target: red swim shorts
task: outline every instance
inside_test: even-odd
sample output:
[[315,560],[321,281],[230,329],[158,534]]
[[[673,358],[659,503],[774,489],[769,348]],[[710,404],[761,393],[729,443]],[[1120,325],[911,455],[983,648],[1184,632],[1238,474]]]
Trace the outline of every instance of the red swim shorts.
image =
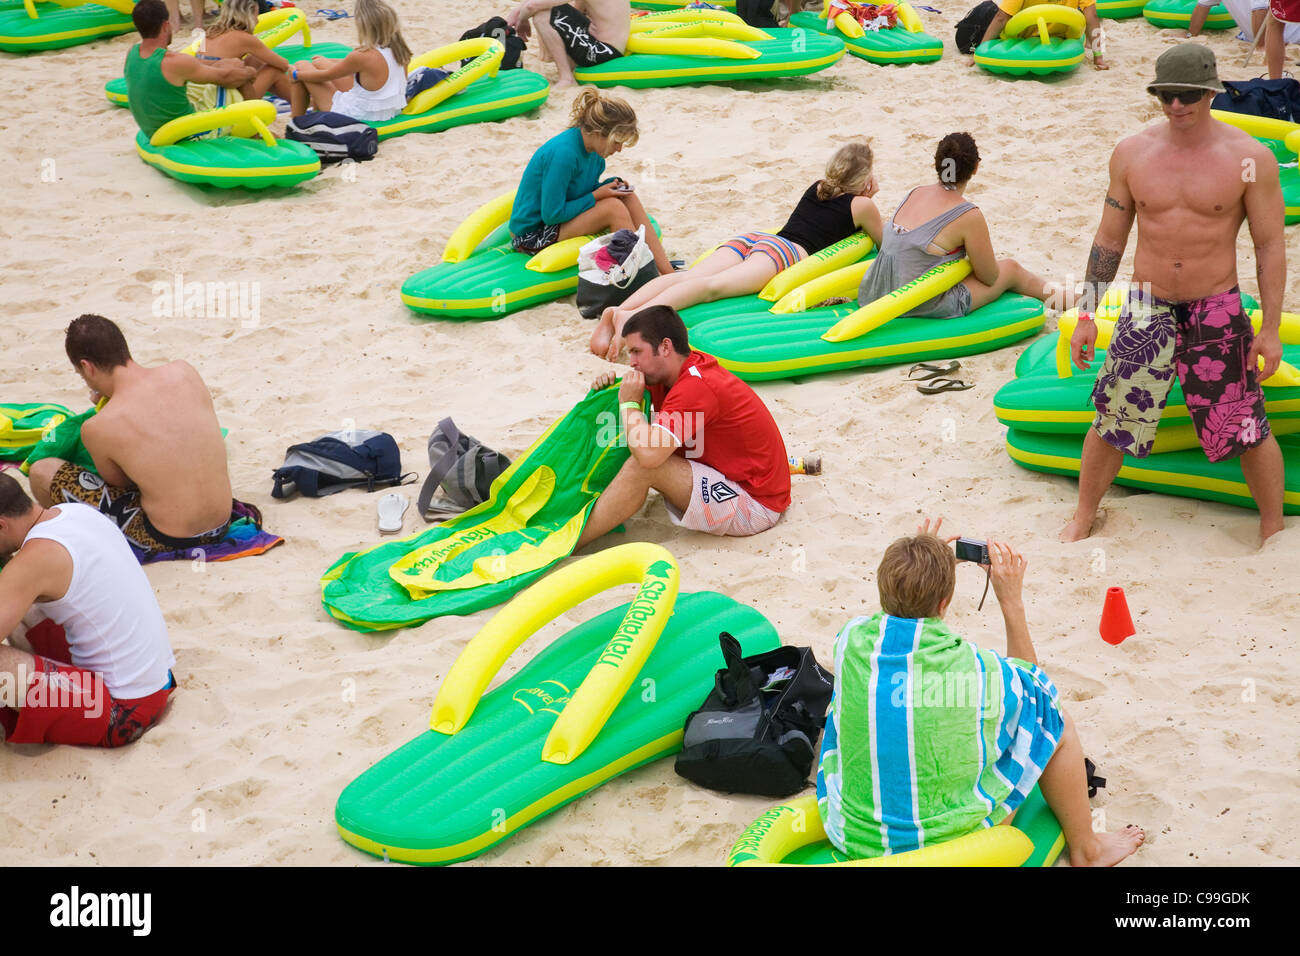
[[4,728],[7,743],[15,744],[44,743],[117,747],[133,742],[158,721],[176,685],[171,679],[168,686],[146,697],[135,699],[116,699],[107,690],[100,675],[38,652],[43,652],[66,658],[66,642],[62,629],[46,620],[28,631],[28,640],[36,651],[34,672],[29,676],[24,707],[18,708],[0,707],[0,727]]
[[1288,23],[1300,23],[1300,0],[1271,0],[1269,10],[1277,20]]

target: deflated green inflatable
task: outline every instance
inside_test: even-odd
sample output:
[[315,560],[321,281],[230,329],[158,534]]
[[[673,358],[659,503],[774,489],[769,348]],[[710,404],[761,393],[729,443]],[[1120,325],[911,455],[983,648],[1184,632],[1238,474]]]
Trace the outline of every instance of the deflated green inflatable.
[[520,829],[618,775],[680,750],[685,719],[708,696],[717,670],[725,666],[717,638],[723,630],[739,639],[744,655],[763,653],[781,645],[775,629],[759,612],[716,592],[680,593],[672,617],[632,684],[589,746],[572,762],[559,763],[542,760],[544,744],[577,690],[595,669],[629,605],[624,605],[585,622],[552,642],[519,672],[480,700],[464,727],[451,734],[427,730],[362,774],[343,791],[336,805],[336,822],[343,840],[372,854],[410,863],[445,864],[475,857]]
[[27,473],[34,462],[54,457],[69,461],[85,470],[97,472],[93,459],[85,448],[80,438],[82,425],[97,412],[97,407],[92,407],[79,414],[69,415],[48,428],[34,446],[30,448],[21,466],[22,472]]
[[849,53],[874,63],[889,64],[924,63],[936,61],[942,57],[943,45],[941,40],[923,31],[915,32],[909,31],[900,24],[890,29],[866,31],[863,36],[855,38],[848,37],[833,28],[827,28],[825,19],[816,13],[805,11],[791,15],[789,22],[791,27],[810,30],[838,38],[844,43]]
[[950,319],[899,317],[857,339],[831,343],[820,338],[835,323],[858,309],[856,303],[811,309],[801,313],[774,314],[768,310],[772,304],[755,296],[720,301],[686,309],[681,313],[689,329],[691,346],[716,357],[721,365],[745,381],[770,380],[858,367],[905,363],[969,355],[992,351],[1040,332],[1044,323],[1043,303],[1027,297],[1008,295],[963,317]]
[[346,554],[322,576],[323,602],[329,613],[346,626],[365,631],[413,626],[439,615],[466,614],[501,603],[572,552],[594,502],[629,456],[619,430],[616,386],[589,394],[561,419],[551,425],[492,485],[489,500],[460,516],[401,540],[385,543],[362,552]]
[[60,405],[43,403],[16,403],[12,404],[0,404],[0,461],[23,461],[46,436],[52,428],[73,415],[70,410]]

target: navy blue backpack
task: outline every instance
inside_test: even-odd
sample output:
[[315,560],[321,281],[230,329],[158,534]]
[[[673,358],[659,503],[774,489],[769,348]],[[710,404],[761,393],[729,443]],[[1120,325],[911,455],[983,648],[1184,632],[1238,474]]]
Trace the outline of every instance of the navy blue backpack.
[[294,445],[288,449],[284,464],[273,473],[272,498],[285,499],[297,492],[309,497],[321,497],[354,487],[365,487],[367,491],[403,483],[399,450],[392,435],[372,430],[354,429],[325,435],[308,442]]
[[378,148],[378,133],[374,128],[363,122],[340,113],[323,111],[309,111],[290,120],[286,127],[285,138],[304,143],[315,152],[323,165],[340,162],[345,160],[366,161],[374,158]]

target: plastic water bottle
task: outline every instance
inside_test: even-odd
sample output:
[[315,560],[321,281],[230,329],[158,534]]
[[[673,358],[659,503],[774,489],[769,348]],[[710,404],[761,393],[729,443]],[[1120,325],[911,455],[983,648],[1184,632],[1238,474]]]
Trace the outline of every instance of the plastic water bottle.
[[788,456],[790,474],[815,476],[821,474],[822,462],[820,457],[810,457]]

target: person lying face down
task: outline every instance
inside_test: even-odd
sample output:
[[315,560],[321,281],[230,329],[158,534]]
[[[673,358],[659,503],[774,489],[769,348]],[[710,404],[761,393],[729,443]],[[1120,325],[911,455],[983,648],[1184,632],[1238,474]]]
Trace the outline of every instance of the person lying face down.
[[132,12],[133,23],[143,39],[127,53],[124,68],[129,108],[141,131],[149,138],[169,121],[194,113],[195,109],[189,98],[187,84],[213,84],[219,87],[234,89],[252,81],[258,71],[237,59],[202,60],[192,56],[169,52],[167,48],[173,39],[173,32],[163,0],[139,0]]
[[915,536],[898,539],[887,548],[876,573],[881,611],[849,620],[835,640],[836,685],[824,734],[817,781],[818,804],[828,837],[838,849],[856,858],[881,856],[945,842],[987,826],[1007,823],[1036,783],[1061,824],[1074,866],[1112,866],[1135,851],[1145,836],[1136,826],[1112,834],[1092,832],[1083,750],[1071,719],[1060,710],[1057,690],[1038,664],[1027,626],[1022,595],[1025,559],[1004,542],[988,541],[989,572],[1006,628],[1006,656],[970,644],[942,622],[954,595],[956,561],[947,541],[937,537],[942,521],[924,521]]
[[70,324],[65,337],[66,356],[91,390],[91,400],[109,399],[102,409],[83,424],[80,437],[96,468],[89,470],[55,456],[32,463],[29,475],[34,496],[43,507],[77,500],[89,504],[112,518],[137,552],[148,555],[216,543],[226,534],[234,509],[225,446],[209,391],[196,370],[184,360],[146,368],[133,360],[122,332],[113,322],[99,315],[82,315]]
[[[0,474],[0,689],[0,723],[8,743],[59,743],[116,747],[134,741],[158,720],[175,686],[170,669],[175,663],[161,611],[148,581],[113,522],[86,504],[71,503],[45,509],[32,501],[12,476]],[[12,646],[24,623],[31,623],[24,635],[33,653]]]
[[[575,550],[580,549],[640,511],[651,489],[661,491],[673,524],[717,535],[747,536],[772,528],[790,504],[789,463],[780,431],[767,408],[749,386],[719,366],[713,357],[691,350],[683,320],[673,309],[658,305],[631,316],[625,328],[631,365],[619,387],[620,432],[625,435],[631,457],[597,500]],[[617,379],[614,372],[598,375],[592,389],[606,388]],[[655,410],[649,423],[640,408],[647,388]]]

